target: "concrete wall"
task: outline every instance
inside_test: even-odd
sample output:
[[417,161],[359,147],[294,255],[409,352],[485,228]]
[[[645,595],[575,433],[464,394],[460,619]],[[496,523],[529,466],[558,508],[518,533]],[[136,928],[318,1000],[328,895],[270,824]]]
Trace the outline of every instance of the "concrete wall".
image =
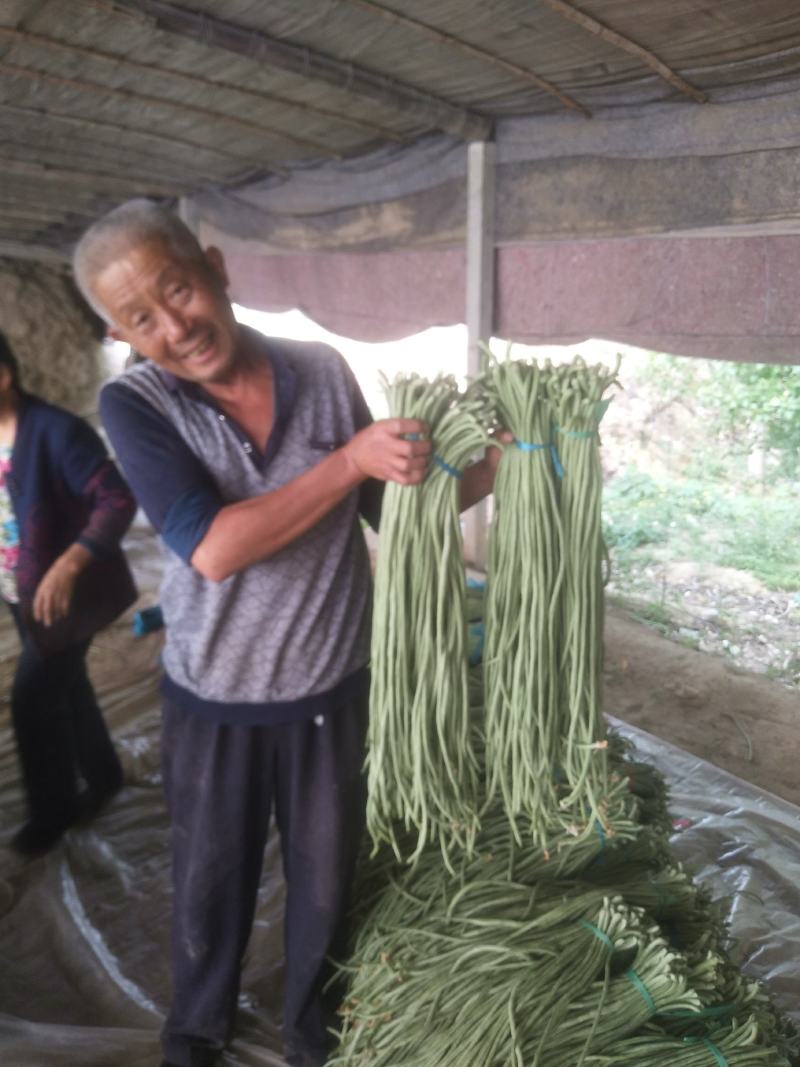
[[23,387],[82,415],[95,411],[97,391],[101,382],[102,347],[98,340],[95,325],[64,272],[53,268],[25,262],[0,259],[0,327],[7,337],[21,365]]

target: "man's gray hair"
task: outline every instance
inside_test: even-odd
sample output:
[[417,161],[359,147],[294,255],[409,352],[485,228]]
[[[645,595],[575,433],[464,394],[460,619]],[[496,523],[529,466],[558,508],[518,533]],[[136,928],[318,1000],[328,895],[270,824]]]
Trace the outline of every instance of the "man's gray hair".
[[106,321],[110,321],[107,311],[98,300],[93,289],[94,281],[103,270],[134,247],[150,240],[159,240],[165,243],[181,261],[192,263],[205,262],[204,252],[194,234],[174,212],[155,202],[144,198],[136,198],[119,205],[91,225],[77,243],[73,255],[73,267],[76,284],[84,297],[96,313]]

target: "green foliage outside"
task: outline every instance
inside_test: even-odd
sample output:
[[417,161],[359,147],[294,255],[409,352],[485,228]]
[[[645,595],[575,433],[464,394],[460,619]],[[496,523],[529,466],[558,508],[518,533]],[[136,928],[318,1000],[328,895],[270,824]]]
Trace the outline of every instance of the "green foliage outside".
[[757,447],[781,451],[784,473],[795,472],[800,454],[800,366],[784,365],[732,363],[678,358],[654,353],[647,369],[640,375],[641,384],[653,388],[665,402],[680,401],[695,411],[696,415],[706,421],[711,433],[727,443],[733,452],[748,452]]
[[786,488],[774,490],[768,495],[740,490],[734,492],[725,483],[650,476],[634,469],[617,476],[606,487],[604,498],[604,529],[616,570],[625,570],[633,552],[662,558],[689,559],[748,571],[772,589],[800,590],[800,503],[795,494]]
[[[624,383],[646,399],[651,415],[647,428],[646,457],[661,456],[646,472],[629,463],[607,482],[604,497],[604,526],[616,574],[638,570],[650,560],[688,560],[712,563],[749,572],[773,590],[800,591],[800,366],[722,363],[652,354],[647,362],[620,374]],[[768,452],[763,478],[749,476],[746,457],[757,448]],[[662,419],[669,412],[668,427]]]

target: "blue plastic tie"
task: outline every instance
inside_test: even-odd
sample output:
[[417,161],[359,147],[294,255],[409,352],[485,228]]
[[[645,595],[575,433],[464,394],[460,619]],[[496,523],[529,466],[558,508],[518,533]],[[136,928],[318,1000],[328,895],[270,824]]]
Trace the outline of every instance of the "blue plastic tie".
[[528,452],[533,452],[543,450],[549,450],[550,452],[555,472],[559,478],[563,478],[565,473],[559,457],[557,449],[554,444],[543,444],[526,442],[515,438],[514,443],[521,451]]
[[451,476],[457,479],[461,479],[463,472],[447,463],[443,458],[436,454],[432,456],[434,463]]

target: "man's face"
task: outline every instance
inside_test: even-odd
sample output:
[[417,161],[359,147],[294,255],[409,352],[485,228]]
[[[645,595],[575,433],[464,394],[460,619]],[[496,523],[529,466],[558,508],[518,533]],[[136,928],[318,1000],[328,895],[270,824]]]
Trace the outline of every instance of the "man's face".
[[233,367],[239,343],[239,330],[226,294],[227,281],[222,256],[216,249],[208,249],[204,263],[188,262],[179,258],[163,240],[153,239],[134,246],[100,272],[94,280],[93,292],[112,320],[111,336],[126,342],[157,365],[183,379],[208,384],[226,381]]

